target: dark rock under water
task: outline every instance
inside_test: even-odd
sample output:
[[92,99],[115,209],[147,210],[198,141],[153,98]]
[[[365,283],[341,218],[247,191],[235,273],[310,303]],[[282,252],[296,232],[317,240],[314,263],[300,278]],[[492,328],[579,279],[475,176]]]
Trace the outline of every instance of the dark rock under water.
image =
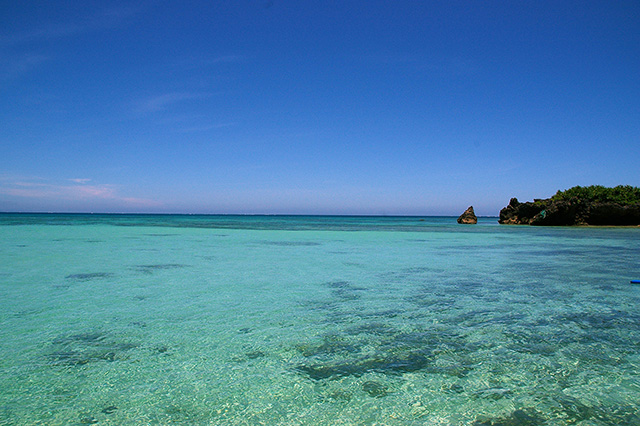
[[367,381],[362,384],[362,388],[365,393],[372,397],[379,398],[387,396],[389,392],[387,386],[379,382],[375,381]]
[[505,417],[493,418],[482,418],[475,421],[471,426],[538,426],[546,424],[545,419],[536,411],[532,409],[517,409],[509,415]]
[[61,367],[78,367],[97,362],[111,362],[126,358],[127,352],[139,346],[138,344],[127,341],[118,341],[109,336],[107,333],[95,332],[87,332],[85,333],[73,334],[61,336],[55,339],[51,343],[51,349],[46,356],[50,365]]
[[97,279],[110,278],[115,274],[104,272],[96,272],[94,273],[86,273],[70,274],[64,278],[77,281],[85,281]]
[[177,269],[186,267],[188,265],[178,264],[149,264],[145,265],[137,265],[133,267],[136,270],[143,273],[150,274],[156,271],[165,270]]

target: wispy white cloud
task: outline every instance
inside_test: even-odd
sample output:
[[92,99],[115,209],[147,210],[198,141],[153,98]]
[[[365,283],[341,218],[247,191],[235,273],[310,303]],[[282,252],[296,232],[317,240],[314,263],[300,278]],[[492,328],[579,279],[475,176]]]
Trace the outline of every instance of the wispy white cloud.
[[360,54],[352,56],[353,60],[366,63],[375,66],[399,66],[408,67],[426,72],[458,76],[468,76],[476,74],[480,71],[480,67],[477,61],[467,57],[456,55],[451,55],[443,57],[432,57],[410,53],[395,52],[395,53]]
[[211,67],[217,67],[224,64],[240,64],[248,61],[249,59],[246,55],[238,54],[228,54],[226,55],[214,55],[208,56],[206,55],[194,57],[195,56],[180,57],[171,65],[173,69],[184,70],[182,69],[188,70],[199,69]]
[[0,49],[4,50],[0,54],[0,81],[17,78],[39,67],[44,63],[51,61],[56,55],[51,53],[43,54],[43,46],[42,42],[78,36],[88,33],[114,28],[126,23],[139,12],[140,7],[122,6],[99,10],[88,16],[84,16],[81,20],[61,22],[50,22],[20,31],[0,35]]
[[182,133],[207,132],[206,131],[226,128],[228,127],[232,127],[237,125],[237,123],[231,122],[229,123],[224,123],[208,124],[198,125],[190,127],[181,128],[178,130]]
[[112,28],[122,24],[138,13],[139,7],[121,6],[96,11],[93,15],[84,17],[82,21],[52,22],[37,27],[14,33],[0,36],[0,47],[4,48],[17,46],[39,41],[68,37],[89,32]]
[[222,55],[216,57],[206,58],[202,60],[203,64],[208,65],[212,65],[226,63],[240,63],[246,61],[247,58],[243,55]]
[[118,186],[109,184],[87,184],[92,179],[82,178],[67,179],[61,183],[35,178],[13,178],[4,175],[0,180],[0,194],[16,197],[34,199],[39,199],[43,201],[57,200],[64,201],[108,201],[129,207],[160,207],[162,203],[150,199],[122,196]]
[[20,76],[32,70],[37,68],[42,64],[50,60],[51,56],[37,53],[22,53],[24,54],[10,55],[0,55],[0,80],[6,80]]
[[211,95],[207,93],[183,92],[173,92],[171,93],[166,93],[150,97],[139,102],[136,109],[137,113],[149,113],[158,112],[166,109],[172,105],[186,101],[204,98]]

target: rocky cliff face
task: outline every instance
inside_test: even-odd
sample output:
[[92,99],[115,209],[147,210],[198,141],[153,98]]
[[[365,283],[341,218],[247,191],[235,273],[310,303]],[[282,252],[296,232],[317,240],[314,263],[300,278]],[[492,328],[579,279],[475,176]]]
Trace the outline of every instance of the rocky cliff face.
[[562,200],[547,199],[530,202],[520,203],[516,198],[512,198],[507,206],[500,211],[499,224],[521,224],[551,226],[594,225],[628,226],[635,225],[640,225],[640,204],[624,205],[612,202],[586,202],[578,199]]

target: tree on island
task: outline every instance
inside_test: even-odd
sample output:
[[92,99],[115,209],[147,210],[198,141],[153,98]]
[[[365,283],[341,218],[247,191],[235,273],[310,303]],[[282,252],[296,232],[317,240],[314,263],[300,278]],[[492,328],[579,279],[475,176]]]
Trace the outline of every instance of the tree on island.
[[559,191],[550,199],[554,201],[568,201],[575,199],[585,202],[614,203],[622,205],[627,205],[640,204],[640,188],[627,185],[621,185],[611,188],[606,187],[599,185],[593,185],[588,187],[576,186],[564,191]]

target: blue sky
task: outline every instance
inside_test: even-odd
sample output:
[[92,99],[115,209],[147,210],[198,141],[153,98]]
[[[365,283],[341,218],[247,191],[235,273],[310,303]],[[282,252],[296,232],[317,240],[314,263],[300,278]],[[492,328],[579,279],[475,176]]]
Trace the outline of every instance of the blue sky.
[[0,211],[128,212],[458,215],[471,204],[479,215],[496,215],[513,195],[522,200],[547,197],[575,185],[640,185],[640,1],[282,1],[278,0],[97,2],[86,1],[0,1]]

